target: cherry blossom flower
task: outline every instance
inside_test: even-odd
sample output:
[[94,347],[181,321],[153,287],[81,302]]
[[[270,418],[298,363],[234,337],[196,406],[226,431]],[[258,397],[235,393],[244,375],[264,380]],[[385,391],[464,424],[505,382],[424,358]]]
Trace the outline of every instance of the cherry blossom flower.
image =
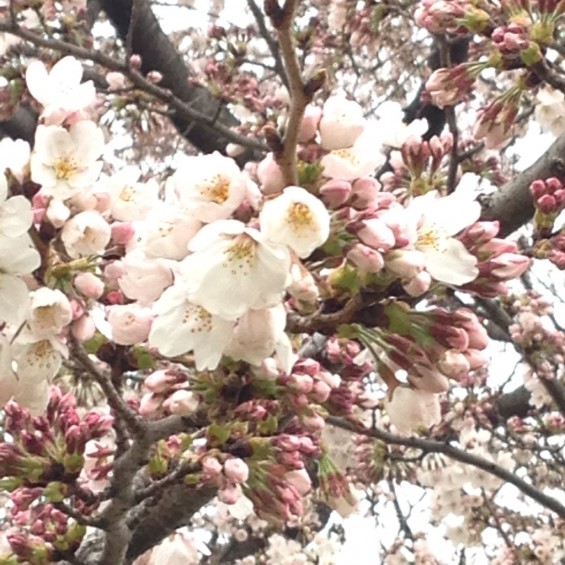
[[211,314],[202,307],[191,302],[188,298],[187,288],[181,284],[176,284],[167,289],[153,307],[153,313],[157,316],[153,322],[149,336],[149,344],[159,350],[162,355],[173,357],[193,350],[197,370],[215,369],[219,363],[225,349],[232,337],[234,323],[215,315]]
[[536,120],[538,121],[543,131],[547,131],[556,136],[561,135],[565,130],[565,96],[562,92],[546,85],[539,89],[536,98],[537,102],[534,115]]
[[27,318],[27,325],[35,337],[46,337],[60,333],[72,320],[72,310],[71,305],[66,295],[59,290],[55,290],[45,287],[41,287],[30,294],[31,299],[30,308],[30,313]]
[[210,155],[206,155],[186,157],[182,160],[178,169],[173,176],[174,186],[181,205],[197,218],[206,223],[221,219],[228,218],[244,200],[246,193],[246,179],[234,160],[216,152]]
[[18,337],[12,348],[14,356],[13,357],[16,366],[15,372],[18,378],[30,385],[39,384],[44,381],[49,381],[55,377],[59,370],[62,364],[62,358],[68,356],[68,351],[66,347],[58,338],[54,337],[44,338],[38,339],[30,333],[26,332],[22,332]]
[[110,177],[107,182],[107,186],[111,199],[110,211],[113,218],[119,221],[137,221],[144,220],[148,213],[152,211],[158,202],[159,185],[153,178],[145,183],[137,182],[140,175],[140,170],[136,167],[130,166],[122,169]]
[[181,262],[181,272],[188,285],[191,301],[201,306],[210,313],[231,320],[238,318],[252,308],[261,308],[273,306],[281,302],[282,298],[281,294],[289,282],[290,264],[290,254],[286,247],[267,241],[258,230],[245,227],[244,223],[234,220],[220,220],[203,228],[189,243],[189,250],[194,252]]
[[20,139],[15,140],[5,136],[0,142],[0,173],[4,173],[7,168],[11,173],[19,182],[23,181],[24,175],[30,159],[31,152],[29,143]]
[[363,111],[360,105],[353,101],[347,99],[342,95],[335,95],[328,98],[323,107],[323,113],[319,125],[320,139],[322,147],[327,150],[333,150],[351,147],[365,129],[365,120],[363,116]]
[[61,238],[67,252],[72,258],[76,258],[85,256],[102,254],[110,240],[111,236],[111,229],[109,225],[102,217],[99,213],[92,211],[84,211],[71,218],[65,225],[61,233]]
[[409,433],[420,428],[427,428],[439,423],[441,420],[440,408],[438,395],[433,393],[421,390],[417,390],[404,386],[399,386],[394,389],[391,398],[385,401],[386,411],[389,417],[390,422],[402,433]]
[[415,198],[410,204],[407,210],[408,214],[415,214],[417,229],[414,247],[425,255],[425,268],[434,279],[447,284],[460,285],[470,282],[478,276],[477,259],[469,253],[463,243],[453,237],[466,227],[478,220],[481,210],[479,203],[462,196],[456,192],[446,197],[440,198],[434,190],[420,197]]
[[42,61],[34,61],[30,63],[26,71],[26,84],[29,91],[34,98],[44,106],[43,117],[47,125],[60,125],[70,115],[86,108],[94,102],[97,93],[91,80],[81,84],[83,71],[82,66],[78,60],[71,56],[61,58],[48,73]]
[[225,354],[235,360],[243,360],[257,366],[275,350],[279,344],[284,345],[288,343],[288,337],[284,331],[286,323],[286,313],[284,307],[281,303],[280,305],[268,309],[250,310],[238,320],[233,332],[233,339],[226,349]]
[[121,262],[121,266],[124,270],[124,274],[119,277],[118,282],[120,288],[125,296],[133,300],[137,300],[144,304],[149,304],[159,298],[166,287],[170,286],[173,281],[172,271],[161,261],[147,259],[136,252],[128,254]]
[[285,188],[282,195],[264,203],[260,216],[261,231],[269,241],[288,245],[299,257],[304,258],[308,256],[328,239],[330,230],[330,215],[322,202],[303,188],[295,186]]
[[114,342],[120,345],[131,345],[145,341],[147,339],[151,327],[152,317],[150,309],[146,308],[134,303],[135,304],[117,305],[109,307],[108,321],[112,329],[112,338]]
[[348,181],[352,181],[359,178],[372,175],[376,169],[384,163],[386,158],[380,151],[376,150],[377,147],[381,147],[381,143],[372,130],[360,136],[352,146],[333,150],[322,158],[321,163],[323,170],[323,176],[332,179],[338,179]]
[[103,163],[98,160],[104,148],[104,142],[102,130],[92,121],[81,121],[72,125],[69,130],[58,126],[38,126],[36,133],[34,149],[30,163],[32,180],[41,185],[44,193],[60,200],[64,200],[93,185],[100,173]]

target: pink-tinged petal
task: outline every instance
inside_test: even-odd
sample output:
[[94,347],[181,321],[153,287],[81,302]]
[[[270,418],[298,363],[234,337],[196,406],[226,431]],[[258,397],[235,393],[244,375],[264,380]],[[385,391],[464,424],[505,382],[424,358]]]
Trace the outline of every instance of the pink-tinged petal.
[[17,327],[21,324],[25,317],[29,303],[29,294],[26,284],[19,278],[9,275],[0,274],[0,320],[7,322]]
[[74,88],[80,83],[83,73],[83,69],[81,64],[78,60],[71,56],[66,56],[59,60],[52,68],[49,74],[49,79],[54,84],[62,89],[67,88]]
[[91,121],[85,120],[76,123],[72,125],[69,132],[73,145],[73,155],[79,163],[89,164],[100,157],[104,149],[104,136],[101,128]]
[[478,276],[477,259],[467,251],[464,245],[459,241],[449,237],[444,243],[444,248],[443,252],[430,249],[425,250],[426,260],[426,268],[435,280],[449,284],[458,285],[462,285],[471,282]]
[[44,105],[49,101],[48,89],[46,92],[46,86],[48,83],[48,74],[44,64],[40,61],[32,61],[27,68],[25,77],[26,79],[26,85],[31,95],[39,102]]

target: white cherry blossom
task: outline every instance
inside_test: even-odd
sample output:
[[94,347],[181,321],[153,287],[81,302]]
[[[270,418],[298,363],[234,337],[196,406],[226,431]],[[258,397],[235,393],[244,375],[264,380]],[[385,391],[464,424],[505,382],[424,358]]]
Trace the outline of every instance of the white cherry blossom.
[[324,204],[317,198],[301,187],[292,186],[286,188],[283,194],[264,203],[260,216],[261,231],[269,241],[288,245],[299,257],[304,258],[309,256],[313,251],[327,240],[330,230],[330,216]]
[[421,390],[417,390],[404,386],[397,386],[392,393],[392,398],[385,401],[386,411],[389,417],[390,422],[402,433],[410,433],[420,428],[428,428],[440,422],[441,418],[439,399],[438,395],[433,393]]
[[31,179],[42,186],[42,191],[46,194],[62,200],[69,198],[84,189],[91,187],[99,176],[103,163],[98,160],[104,148],[104,140],[102,130],[92,121],[81,121],[72,125],[68,130],[62,127],[39,125],[36,131],[34,150],[30,161],[31,173]]
[[537,102],[534,115],[541,127],[543,131],[547,131],[556,136],[558,136],[565,132],[565,95],[560,91],[555,89],[548,85],[543,86],[545,87],[539,89],[536,98]]
[[327,150],[332,150],[351,147],[365,129],[365,120],[363,116],[363,111],[360,105],[353,101],[346,99],[345,96],[339,94],[329,97],[326,101],[323,107],[323,113],[319,125],[320,138],[322,147]]
[[4,173],[8,169],[13,176],[20,182],[22,182],[29,163],[31,150],[29,143],[21,139],[13,139],[6,137],[0,140],[0,173]]
[[211,314],[202,307],[193,303],[189,300],[186,286],[181,283],[168,288],[154,305],[153,312],[156,316],[153,322],[149,336],[149,345],[157,348],[162,355],[173,357],[193,350],[197,370],[213,369],[217,367],[223,354],[224,350],[232,338],[234,322],[228,321],[218,316]]
[[21,332],[13,346],[15,369],[17,377],[31,386],[53,379],[58,372],[62,364],[62,359],[68,355],[68,351],[65,345],[58,339],[54,337],[37,340],[32,334]]
[[118,278],[118,284],[125,296],[133,300],[137,300],[144,304],[150,304],[161,296],[164,289],[172,284],[173,280],[173,276],[170,268],[165,265],[163,261],[147,259],[137,252],[132,252],[125,257],[121,262],[121,266],[124,270],[124,274]]
[[226,349],[225,354],[235,360],[242,360],[257,366],[273,353],[279,342],[286,342],[288,338],[284,331],[286,323],[286,314],[284,306],[282,304],[268,309],[250,310],[238,320],[233,332],[233,339]]
[[462,285],[474,280],[478,276],[477,260],[465,247],[462,242],[452,237],[479,219],[481,209],[479,203],[467,197],[454,193],[446,197],[439,197],[437,192],[433,191],[413,200],[406,211],[415,218],[413,225],[417,225],[414,247],[425,255],[425,268],[434,279],[447,284]]
[[49,72],[41,61],[37,60],[30,63],[26,71],[26,84],[31,95],[45,108],[42,115],[48,124],[61,124],[69,115],[84,109],[91,105],[95,100],[96,94],[93,82],[89,81],[81,84],[83,71],[82,66],[78,60],[71,56],[66,56],[58,61]]
[[211,313],[232,321],[245,314],[248,310],[269,307],[281,303],[283,293],[289,281],[290,265],[290,253],[286,247],[266,241],[263,235],[256,229],[248,228],[241,222],[234,220],[220,220],[204,227],[189,243],[189,250],[194,252],[181,262],[181,273],[188,286],[191,300]]
[[116,305],[109,307],[108,321],[112,329],[112,338],[115,343],[122,345],[131,345],[145,341],[148,337],[151,326],[152,318],[151,312],[149,308],[143,307],[136,303],[123,305]]
[[37,337],[46,337],[60,333],[72,320],[72,310],[71,305],[67,297],[59,290],[54,290],[47,287],[42,287],[31,293],[30,313],[27,318],[27,324],[32,333]]
[[111,229],[108,223],[104,220],[100,214],[94,211],[84,211],[71,218],[64,226],[61,234],[61,238],[68,254],[73,258],[102,254],[110,240],[111,236]]
[[228,218],[244,200],[247,190],[247,181],[234,160],[216,152],[208,155],[185,157],[173,177],[174,188],[181,205],[198,219],[206,223],[221,219]]
[[130,166],[122,169],[110,177],[107,182],[107,186],[111,199],[110,210],[113,218],[119,221],[137,221],[144,220],[148,214],[154,209],[158,202],[159,185],[153,178],[146,183],[138,182],[140,175],[140,170],[136,167]]
[[358,138],[352,146],[342,148],[333,150],[322,158],[321,163],[323,170],[323,176],[332,179],[336,179],[350,181],[367,176],[371,176],[375,171],[379,167],[385,162],[386,158],[377,148],[381,148],[381,143],[374,130],[365,133]]
[[188,255],[188,243],[203,225],[199,220],[171,205],[164,205],[148,218],[144,222],[145,230],[142,236],[142,247],[147,257],[152,259],[161,258],[179,261]]

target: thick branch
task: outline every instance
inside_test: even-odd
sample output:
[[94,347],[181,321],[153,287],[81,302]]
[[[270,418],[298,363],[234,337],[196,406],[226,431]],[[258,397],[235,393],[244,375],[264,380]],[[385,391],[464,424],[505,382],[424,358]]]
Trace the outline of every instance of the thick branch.
[[[159,71],[163,76],[161,87],[169,89],[180,100],[201,116],[205,116],[207,121],[198,120],[178,111],[172,120],[179,132],[202,152],[224,151],[228,142],[241,143],[225,134],[238,123],[236,119],[231,115],[222,103],[205,88],[191,83],[188,69],[182,57],[161,28],[152,10],[149,0],[136,0],[135,20],[130,28],[132,5],[132,0],[100,0],[101,6],[116,28],[121,38],[125,41],[129,30],[131,34],[131,46],[132,52],[141,56],[142,62],[142,71],[146,73],[153,70]],[[256,142],[254,149],[260,151],[266,149]]]
[[540,157],[536,162],[505,185],[497,192],[483,200],[482,220],[499,220],[501,224],[500,236],[505,237],[526,223],[533,217],[534,211],[533,203],[529,188],[532,182],[537,179],[543,179],[554,176],[565,182],[565,135],[561,135],[552,145],[545,154]]

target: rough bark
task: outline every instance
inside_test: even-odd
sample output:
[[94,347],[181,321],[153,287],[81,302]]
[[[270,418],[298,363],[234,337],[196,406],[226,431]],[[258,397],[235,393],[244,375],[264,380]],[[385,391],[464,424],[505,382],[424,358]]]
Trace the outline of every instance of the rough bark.
[[[190,74],[183,58],[161,28],[148,0],[136,0],[135,14],[132,21],[132,0],[97,0],[116,29],[121,40],[131,44],[131,52],[140,55],[142,62],[141,70],[146,73],[153,70],[159,71],[163,76],[160,86],[170,89],[178,98],[192,105],[194,109],[229,127],[237,125],[237,121],[229,112],[221,101],[213,95],[204,87],[190,83]],[[216,151],[225,152],[227,141],[211,126],[194,122],[190,123],[174,114],[172,120],[180,134],[201,151],[205,153]]]
[[533,203],[529,188],[531,183],[537,179],[543,179],[555,176],[565,183],[565,135],[561,135],[552,145],[536,162],[502,187],[499,191],[484,199],[482,203],[483,207],[482,220],[499,220],[501,224],[500,236],[504,238],[525,224],[533,217],[534,211]]

